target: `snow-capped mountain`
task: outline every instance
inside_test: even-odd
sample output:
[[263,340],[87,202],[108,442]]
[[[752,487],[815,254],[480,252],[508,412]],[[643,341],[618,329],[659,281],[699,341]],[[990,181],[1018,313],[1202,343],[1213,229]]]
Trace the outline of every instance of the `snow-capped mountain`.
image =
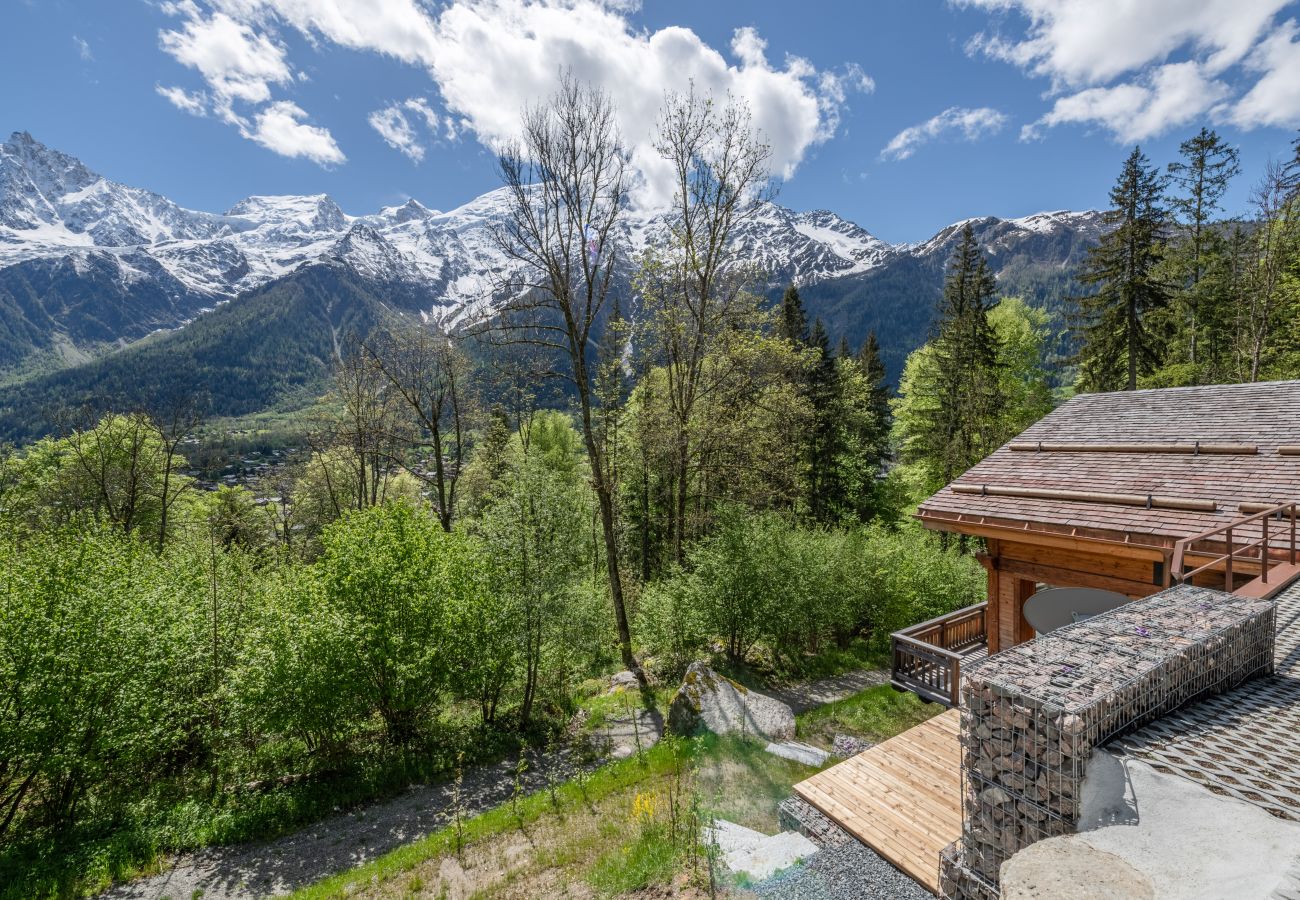
[[[478,300],[507,266],[488,229],[505,214],[505,193],[494,190],[446,214],[412,201],[365,216],[347,215],[329,196],[253,196],[239,202],[221,215],[189,210],[153,193],[119,184],[92,172],[75,159],[43,145],[25,133],[15,133],[0,149],[0,266],[49,257],[97,258],[104,265],[119,260],[125,281],[130,279],[128,257],[148,256],[189,290],[216,300],[232,297],[310,263],[331,261],[354,265],[361,274],[428,282],[435,304],[453,309]],[[798,213],[770,204],[744,226],[738,239],[757,263],[781,277],[806,283],[866,270],[881,263],[894,248],[828,211]],[[632,253],[665,229],[663,215],[631,216],[625,221],[626,240]]]
[[[506,213],[504,190],[491,191],[447,213],[431,209],[414,200],[367,215],[348,215],[329,196],[251,196],[219,214],[187,209],[156,193],[114,182],[89,170],[79,161],[18,132],[0,146],[0,369],[22,360],[25,348],[74,347],[80,354],[127,343],[157,330],[177,328],[208,309],[313,265],[345,267],[375,286],[399,284],[422,295],[428,312],[454,322],[490,307],[494,293],[515,265],[492,239],[492,228]],[[805,289],[856,279],[875,280],[901,266],[941,271],[961,223],[918,245],[890,245],[830,211],[796,212],[770,202],[738,229],[736,239],[747,259],[768,273],[773,286],[793,281]],[[1101,226],[1098,214],[1061,211],[1014,219],[972,219],[994,261],[1027,252],[1050,263],[1068,264],[1077,253],[1075,245],[1095,240]],[[668,226],[664,214],[630,214],[623,219],[625,259],[664,233]]]

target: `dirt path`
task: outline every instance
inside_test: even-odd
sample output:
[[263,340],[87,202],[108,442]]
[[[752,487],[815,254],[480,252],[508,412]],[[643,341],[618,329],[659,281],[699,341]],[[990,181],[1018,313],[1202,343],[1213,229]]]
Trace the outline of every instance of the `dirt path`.
[[888,682],[890,674],[884,670],[859,670],[811,682],[797,683],[764,692],[786,703],[798,714]]
[[[395,799],[335,815],[274,841],[202,849],[173,858],[163,872],[119,885],[100,895],[99,900],[215,900],[245,900],[283,894],[366,862],[397,847],[414,841],[446,825],[451,820],[453,785],[449,782],[412,787]],[[770,692],[800,712],[885,682],[885,672],[861,671],[808,683],[792,685]],[[507,801],[514,789],[515,759],[466,771],[462,785],[462,805],[466,815],[474,815]],[[629,721],[611,720],[611,742],[616,755],[631,755],[637,736],[645,747],[652,744],[662,726],[657,719],[641,719],[635,727]],[[548,770],[557,781],[571,776],[576,769],[563,750],[548,760],[535,755],[523,780],[528,792],[546,787]],[[621,754],[616,751],[620,744],[628,744]]]
[[[395,799],[335,815],[274,841],[203,849],[174,858],[162,873],[121,884],[100,895],[101,900],[188,900],[201,896],[203,900],[246,900],[285,893],[366,862],[397,847],[417,840],[449,823],[453,813],[453,783],[414,786]],[[460,788],[465,816],[475,815],[507,801],[513,792],[516,760],[511,759],[466,771]],[[523,779],[526,792],[542,789],[547,785],[547,764],[534,757]],[[574,775],[575,769],[565,756],[550,762],[551,774],[558,782]]]

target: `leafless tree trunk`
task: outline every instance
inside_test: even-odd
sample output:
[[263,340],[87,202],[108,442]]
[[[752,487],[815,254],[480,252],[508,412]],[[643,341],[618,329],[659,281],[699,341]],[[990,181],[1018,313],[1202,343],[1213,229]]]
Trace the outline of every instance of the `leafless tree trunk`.
[[1249,362],[1249,381],[1254,382],[1260,379],[1262,361],[1270,343],[1279,305],[1281,283],[1285,269],[1300,242],[1300,225],[1285,165],[1270,161],[1263,178],[1254,191],[1252,201],[1259,226],[1255,236],[1255,263],[1248,283],[1246,349]]
[[671,239],[643,263],[641,290],[647,307],[646,342],[653,345],[667,376],[667,397],[673,420],[674,501],[672,540],[675,561],[682,563],[690,485],[689,473],[697,450],[691,433],[696,404],[732,375],[717,352],[731,330],[752,325],[754,305],[744,289],[751,276],[739,264],[732,240],[736,227],[753,216],[770,196],[769,148],[756,137],[747,107],[731,99],[720,110],[712,100],[696,96],[693,86],[689,94],[667,94],[657,129],[656,149],[673,170],[675,186]]
[[543,104],[527,108],[522,115],[522,140],[503,148],[498,160],[509,207],[505,220],[493,233],[503,253],[522,265],[523,274],[508,286],[508,298],[493,324],[491,338],[506,342],[529,342],[552,350],[562,362],[559,372],[575,386],[582,432],[598,506],[608,580],[624,665],[645,681],[634,655],[619,566],[614,486],[607,456],[612,450],[603,440],[593,361],[595,332],[613,284],[618,222],[628,197],[627,156],[615,123],[615,112],[609,96],[566,73],[556,94]]
[[308,442],[319,461],[336,515],[342,513],[331,474],[322,454],[329,449],[338,449],[344,452],[354,480],[348,507],[358,509],[381,504],[385,498],[388,471],[405,439],[397,424],[398,395],[376,365],[364,344],[354,336],[349,336],[342,347],[335,375],[334,395],[341,408],[336,417],[326,422],[320,430],[308,436]]
[[190,484],[183,480],[176,491],[172,490],[172,475],[181,442],[202,423],[202,401],[191,393],[174,395],[156,408],[150,418],[153,428],[162,447],[163,460],[160,496],[159,530],[157,540],[157,552],[161,554],[165,546],[170,508]]
[[456,487],[464,462],[471,407],[468,389],[469,363],[455,345],[453,336],[440,329],[408,324],[380,334],[366,343],[369,358],[400,398],[433,455],[433,471],[409,469],[413,475],[432,486],[436,494],[439,521],[445,531],[451,532],[456,503]]

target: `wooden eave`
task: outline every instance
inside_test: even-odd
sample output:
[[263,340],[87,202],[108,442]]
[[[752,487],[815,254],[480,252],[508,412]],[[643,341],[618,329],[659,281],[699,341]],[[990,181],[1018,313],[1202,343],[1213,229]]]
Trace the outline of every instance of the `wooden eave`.
[[1142,559],[1162,559],[1172,551],[1174,539],[1155,535],[1146,535],[1079,526],[1063,526],[1050,523],[1008,519],[979,514],[919,510],[915,517],[928,529],[988,538],[1008,540],[1074,550],[1085,550]]

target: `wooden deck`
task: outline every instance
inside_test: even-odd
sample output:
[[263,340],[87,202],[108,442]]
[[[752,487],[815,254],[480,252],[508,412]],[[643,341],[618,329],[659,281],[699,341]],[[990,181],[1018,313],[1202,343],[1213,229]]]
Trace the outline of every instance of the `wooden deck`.
[[961,835],[959,711],[952,709],[794,786],[796,793],[933,893],[938,893],[939,859],[942,849]]

